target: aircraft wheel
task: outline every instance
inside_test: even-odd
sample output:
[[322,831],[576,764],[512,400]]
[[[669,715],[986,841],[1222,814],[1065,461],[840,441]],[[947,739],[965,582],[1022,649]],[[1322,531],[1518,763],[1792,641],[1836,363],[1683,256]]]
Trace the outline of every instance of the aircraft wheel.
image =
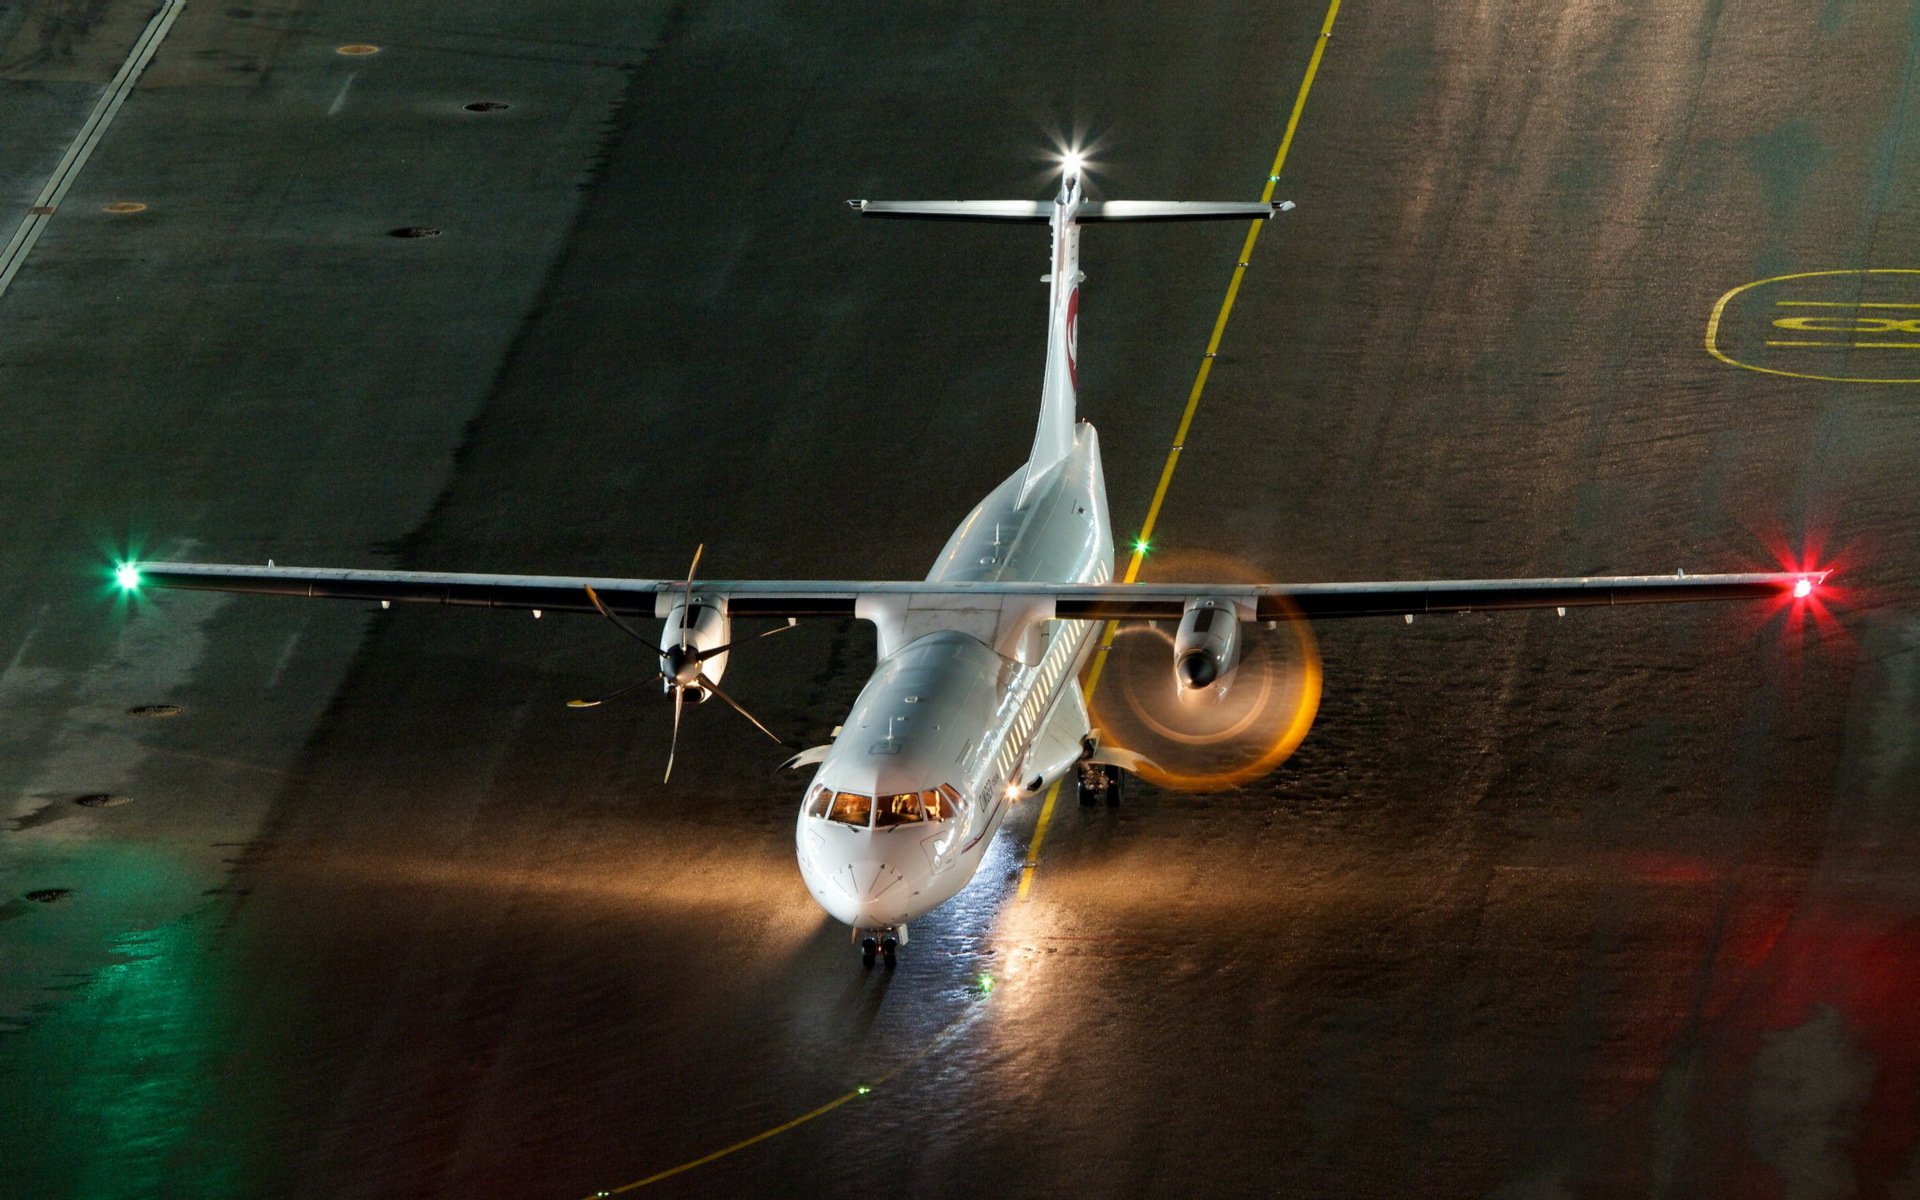
[[883,952],[885,968],[891,970],[897,967],[898,955],[898,938],[890,934],[883,938],[881,944]]
[[862,965],[866,968],[872,968],[875,964],[878,947],[878,940],[870,935],[861,939]]
[[1116,808],[1121,805],[1123,796],[1123,786],[1124,772],[1116,767],[1110,767],[1105,770],[1106,778],[1105,801],[1109,808]]
[[1098,804],[1107,788],[1107,772],[1102,766],[1082,765],[1077,774],[1077,795],[1080,806],[1091,807]]

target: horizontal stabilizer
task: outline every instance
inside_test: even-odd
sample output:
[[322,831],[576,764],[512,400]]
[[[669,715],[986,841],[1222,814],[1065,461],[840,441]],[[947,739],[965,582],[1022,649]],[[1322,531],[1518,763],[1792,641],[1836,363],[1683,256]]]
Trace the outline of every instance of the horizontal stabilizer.
[[[1117,200],[1084,202],[1072,213],[1075,222],[1233,220],[1265,219],[1293,207],[1292,201],[1210,202]],[[918,219],[1047,223],[1052,217],[1056,205],[1049,201],[994,200],[912,201],[848,200],[848,206],[866,216]]]

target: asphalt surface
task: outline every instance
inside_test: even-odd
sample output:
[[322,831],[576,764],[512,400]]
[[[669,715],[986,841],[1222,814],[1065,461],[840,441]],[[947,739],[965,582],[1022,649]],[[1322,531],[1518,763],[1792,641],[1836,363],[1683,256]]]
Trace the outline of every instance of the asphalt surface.
[[[0,302],[0,784],[0,1196],[587,1196],[780,1132],[645,1188],[666,1194],[1674,1196],[1902,1196],[1920,1192],[1920,757],[1913,384],[1920,371],[1903,325],[1914,228],[1920,5],[1699,0],[1607,6],[1346,3],[1305,108],[1278,192],[1301,206],[1263,232],[1166,503],[1150,573],[1203,563],[1296,580],[1839,566],[1839,592],[1818,615],[1721,607],[1327,625],[1319,724],[1281,771],[1220,794],[1132,790],[1125,808],[1055,813],[1028,899],[1014,893],[1037,805],[1022,806],[973,888],[916,928],[897,973],[871,973],[804,892],[790,849],[800,779],[770,774],[784,753],[718,705],[689,713],[672,786],[663,786],[665,706],[563,707],[652,668],[601,622],[194,596],[116,602],[104,578],[116,555],[454,570],[676,575],[699,542],[714,573],[771,577],[918,577],[955,521],[1025,453],[1042,362],[1042,232],[855,221],[845,197],[1043,196],[1050,139],[1086,131],[1108,197],[1255,198],[1327,11],[1320,4],[939,10],[703,4],[188,7]],[[1116,526],[1139,525],[1238,252],[1237,227],[1089,230],[1080,343],[1083,413],[1101,429]],[[29,205],[153,9],[55,2],[0,9],[0,197]],[[822,622],[736,655],[727,686],[795,745],[824,740],[864,679],[872,633]]]

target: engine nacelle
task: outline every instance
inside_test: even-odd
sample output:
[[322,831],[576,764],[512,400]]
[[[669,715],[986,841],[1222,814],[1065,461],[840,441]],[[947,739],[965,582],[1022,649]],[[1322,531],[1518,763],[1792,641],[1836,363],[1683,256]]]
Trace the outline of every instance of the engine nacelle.
[[1215,700],[1226,694],[1240,659],[1239,619],[1231,602],[1205,598],[1189,601],[1173,643],[1174,674],[1178,694],[1183,701]]
[[717,685],[725,671],[729,655],[724,652],[703,658],[703,653],[730,645],[731,625],[723,600],[706,600],[696,594],[689,602],[676,601],[668,613],[660,642],[659,662],[664,694],[671,695],[676,686],[685,686],[687,699],[697,702],[705,701],[710,693],[697,682],[701,674]]

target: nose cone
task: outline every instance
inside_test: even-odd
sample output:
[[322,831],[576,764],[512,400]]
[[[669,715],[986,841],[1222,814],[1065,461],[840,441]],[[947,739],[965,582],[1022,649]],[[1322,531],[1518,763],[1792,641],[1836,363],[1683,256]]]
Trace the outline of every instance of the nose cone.
[[1181,656],[1176,663],[1176,674],[1181,687],[1188,690],[1197,690],[1210,686],[1219,678],[1219,666],[1213,656],[1196,650]]
[[865,831],[835,831],[838,837],[827,837],[808,854],[803,852],[800,864],[803,877],[816,901],[837,920],[856,927],[874,927],[901,924],[910,919],[910,886],[901,865],[889,861],[887,851],[895,848],[903,853],[918,848],[904,843],[897,846],[875,845],[875,839]]
[[675,645],[667,648],[661,655],[661,671],[669,685],[687,686],[694,683],[701,673],[701,661],[693,650]]

